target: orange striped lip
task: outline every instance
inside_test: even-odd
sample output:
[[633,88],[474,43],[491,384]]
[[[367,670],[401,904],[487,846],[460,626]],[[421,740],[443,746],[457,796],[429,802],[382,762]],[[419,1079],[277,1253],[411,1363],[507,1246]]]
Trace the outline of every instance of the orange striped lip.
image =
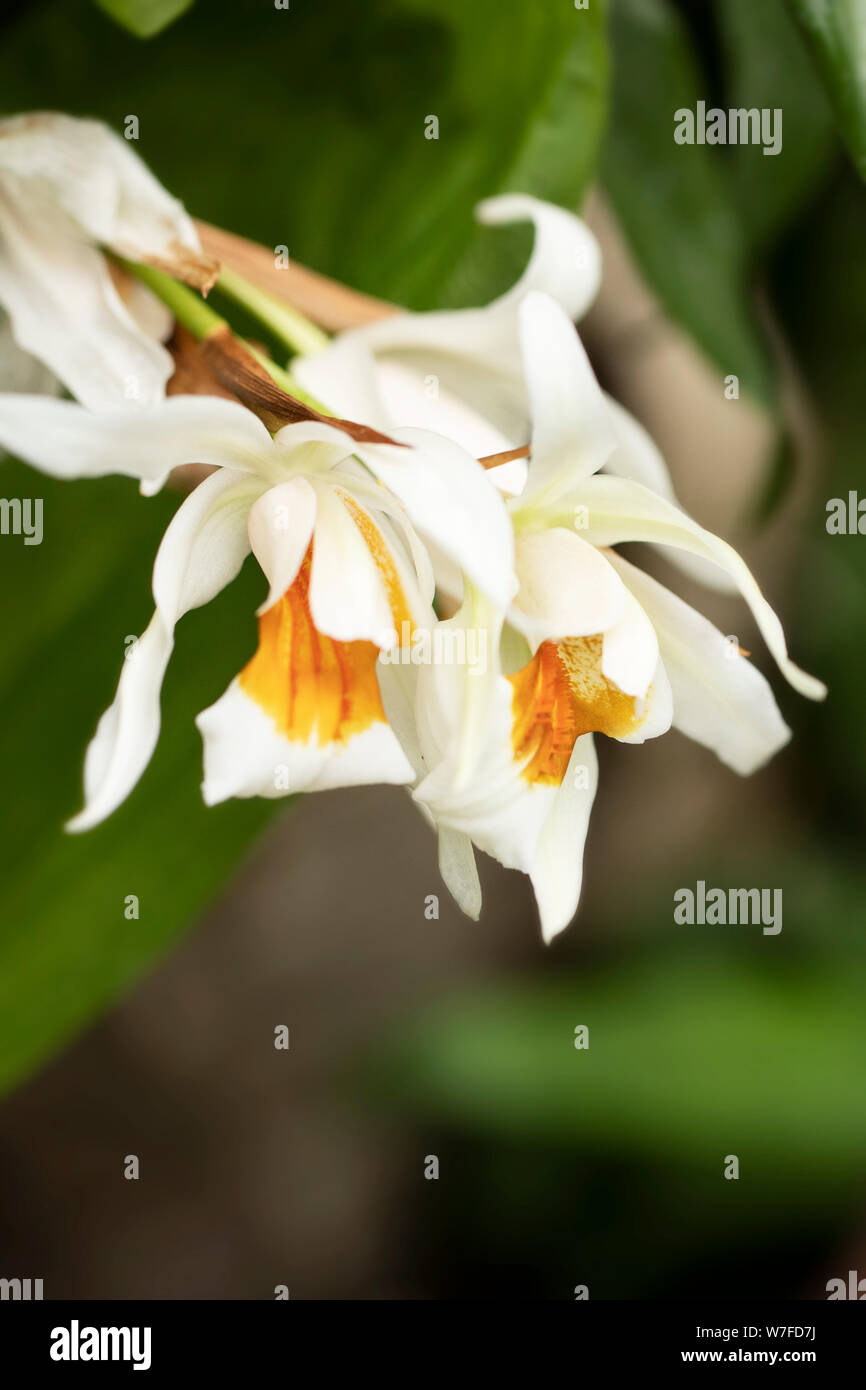
[[241,688],[272,719],[277,729],[290,741],[321,746],[341,745],[378,722],[386,722],[376,674],[378,648],[370,641],[339,642],[320,633],[313,622],[309,604],[309,586],[312,556],[311,544],[295,580],[282,598],[259,617],[259,647],[238,678]]
[[[259,618],[259,647],[238,678],[241,688],[270,716],[279,731],[291,741],[324,746],[342,744],[378,722],[386,723],[376,670],[380,650],[373,641],[338,641],[317,630],[308,601],[314,540],[312,539],[297,576],[285,594]],[[335,489],[365,541],[385,587],[396,630],[411,637],[413,628],[410,609],[391,551],[370,516],[346,491]]]
[[611,737],[622,737],[638,729],[646,713],[637,714],[635,698],[627,695],[605,677],[601,671],[602,635],[543,642],[529,663],[509,678],[512,685],[512,748],[522,776],[529,783],[561,785],[576,739],[586,733],[599,732]]

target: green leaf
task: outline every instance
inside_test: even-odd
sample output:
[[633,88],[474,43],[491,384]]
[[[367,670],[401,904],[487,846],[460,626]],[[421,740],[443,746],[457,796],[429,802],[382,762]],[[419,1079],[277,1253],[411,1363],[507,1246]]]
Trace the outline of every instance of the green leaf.
[[831,163],[835,148],[832,118],[828,102],[799,29],[791,17],[785,0],[763,0],[759,6],[751,0],[723,0],[715,6],[725,59],[725,105],[729,108],[756,108],[782,111],[782,146],[777,155],[757,158],[755,149],[747,144],[728,147],[733,193],[741,224],[752,252],[764,250],[795,217]]
[[[292,256],[356,286],[414,308],[483,300],[502,288],[516,267],[510,233],[477,228],[472,211],[479,198],[515,188],[577,207],[595,167],[605,114],[607,67],[602,3],[580,12],[571,5],[503,6],[499,0],[408,0],[359,6],[351,0],[331,0],[326,24],[319,8],[301,1],[285,12],[264,4],[239,11],[231,0],[210,0],[206,23],[169,28],[145,48],[92,19],[83,0],[54,1],[21,20],[0,61],[3,107],[8,111],[49,107],[100,116],[119,129],[128,112],[140,116],[139,152],[196,215],[271,245],[287,245]],[[424,138],[428,115],[439,120],[439,139]]]
[[803,29],[812,49],[814,58],[831,98],[842,134],[861,176],[866,178],[866,8],[861,0],[788,0]]
[[[477,199],[514,186],[575,204],[591,174],[604,116],[605,69],[602,7],[583,12],[570,6],[504,7],[496,0],[409,0],[403,5],[334,1],[323,24],[321,9],[300,2],[288,10],[211,0],[206,24],[174,26],[144,45],[106,23],[85,0],[54,0],[21,16],[0,57],[4,110],[61,109],[102,117],[119,130],[129,112],[140,117],[139,153],[195,214],[273,245],[288,244],[292,255],[351,283],[409,304],[434,305],[448,292],[484,300],[509,268],[478,253],[479,245],[507,246],[507,234],[477,231],[470,214]],[[149,615],[152,558],[177,497],[143,498],[124,480],[62,484],[5,464],[3,495],[45,498],[46,537],[39,548],[4,539],[0,552],[0,600],[3,604],[0,749],[8,806],[0,850],[0,1084],[8,1086],[82,1026],[159,958],[212,897],[278,804],[246,801],[207,811],[200,803],[201,750],[193,716],[221,693],[253,649],[261,579],[254,567],[212,605],[183,619],[165,690],[162,737],[155,759],[126,805],[104,827],[77,838],[63,834],[62,823],[79,805],[83,750],[116,685],[125,636],[140,632]],[[124,918],[124,899],[135,893],[141,902],[139,921]],[[428,114],[440,117],[440,140],[423,138]]]
[[[723,1155],[737,1152],[747,1181],[801,1205],[809,1188],[821,1204],[858,1184],[866,1154],[866,1113],[859,1102],[866,1059],[866,1041],[861,1024],[866,971],[862,959],[812,961],[808,969],[758,967],[754,958],[769,942],[758,935],[751,962],[719,953],[707,933],[761,931],[757,928],[682,928],[701,937],[661,955],[654,941],[651,959],[629,966],[519,981],[499,981],[485,988],[446,997],[387,1040],[372,1060],[370,1090],[379,1100],[426,1125],[448,1125],[489,1140],[561,1145],[581,1155],[615,1153],[684,1169],[721,1169]],[[588,1027],[588,1048],[575,1047],[575,1028]]]
[[[747,297],[747,243],[731,193],[724,163],[716,150],[703,145],[677,145],[674,140],[674,112],[680,108],[693,109],[704,96],[683,24],[665,0],[615,0],[610,9],[613,64],[612,116],[602,163],[603,181],[640,267],[668,313],[692,335],[721,371],[738,375],[744,389],[763,402],[773,399],[772,373],[764,344]],[[770,164],[758,147],[749,147],[752,158]]]
[[[141,632],[152,608],[148,579],[159,537],[179,499],[176,495],[144,500],[127,481],[60,483],[8,462],[0,466],[2,496],[44,499],[44,540],[32,548],[10,535],[0,547],[0,588],[3,610],[3,668],[0,680],[0,752],[6,809],[0,853],[0,1089],[22,1074],[152,964],[220,888],[274,805],[239,802],[207,812],[200,799],[201,747],[193,716],[220,694],[256,645],[254,607],[261,598],[261,577],[251,569],[215,603],[183,620],[165,689],[163,732],[154,762],[128,803],[103,826],[84,835],[66,835],[62,824],[81,804],[81,757],[99,715],[113,692],[124,655],[124,638]],[[139,898],[139,920],[124,917],[127,896]]]
[[195,0],[96,0],[97,4],[118,23],[139,38],[151,38],[170,25],[191,7]]
[[[804,665],[827,682],[830,692],[827,708],[808,706],[794,711],[800,730],[793,749],[802,750],[801,785],[806,785],[820,766],[822,793],[815,807],[834,839],[849,843],[859,857],[866,826],[863,787],[866,776],[866,722],[863,717],[863,636],[866,607],[866,541],[857,529],[856,504],[865,497],[863,443],[866,432],[866,396],[863,389],[866,335],[866,191],[851,166],[845,162],[835,183],[786,245],[774,278],[775,303],[822,427],[823,445],[820,480],[813,491],[805,521],[810,542],[798,566],[801,615],[799,629],[791,639]],[[836,498],[847,508],[854,493],[855,527],[849,534],[828,533],[828,507]]]

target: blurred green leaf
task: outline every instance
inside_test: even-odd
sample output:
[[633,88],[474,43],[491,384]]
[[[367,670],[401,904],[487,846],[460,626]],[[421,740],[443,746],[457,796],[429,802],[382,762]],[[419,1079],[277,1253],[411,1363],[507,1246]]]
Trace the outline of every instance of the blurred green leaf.
[[195,0],[96,0],[97,4],[119,24],[140,38],[149,38],[159,33],[183,14],[193,4]]
[[802,26],[834,106],[841,131],[861,176],[866,178],[866,7],[861,0],[788,0]]
[[866,542],[861,534],[829,534],[827,504],[833,499],[848,501],[849,491],[866,498],[863,441],[866,436],[866,397],[863,387],[866,329],[866,190],[847,163],[809,218],[788,240],[774,267],[774,301],[822,426],[824,450],[805,523],[811,540],[799,564],[800,620],[794,641],[803,663],[827,682],[830,691],[826,707],[806,707],[793,711],[802,734],[793,741],[804,757],[800,775],[825,832],[849,845],[860,856],[866,823],[863,788],[866,777],[866,722],[863,718],[863,635],[866,606]]
[[[375,1090],[425,1123],[448,1123],[484,1136],[565,1145],[580,1151],[642,1155],[686,1168],[710,1166],[720,1175],[725,1154],[737,1153],[744,1181],[801,1195],[805,1176],[820,1189],[819,1201],[859,1178],[866,1155],[866,1107],[859,1103],[866,1060],[866,1039],[861,1024],[866,972],[861,962],[826,960],[807,969],[763,967],[718,953],[707,938],[711,932],[756,932],[757,949],[769,954],[777,947],[756,928],[684,928],[705,938],[636,965],[530,981],[499,981],[484,990],[448,997],[403,1029],[375,1059]],[[589,1027],[589,1049],[576,1050],[573,1037],[578,1024]]]
[[[472,209],[481,197],[515,188],[576,207],[595,167],[604,118],[607,77],[603,4],[579,12],[571,5],[504,6],[497,0],[373,0],[367,5],[331,0],[326,15],[310,0],[295,0],[288,11],[246,0],[210,0],[206,23],[173,26],[145,46],[99,22],[84,0],[54,0],[23,17],[0,57],[0,90],[6,111],[51,107],[100,116],[119,129],[129,112],[140,116],[139,153],[196,215],[271,245],[287,245],[292,256],[356,286],[415,308],[485,299],[503,287],[514,268],[515,244],[525,251],[529,238],[476,227]],[[424,138],[428,116],[439,119],[438,139]]]
[[[8,536],[0,547],[3,661],[0,683],[0,754],[7,811],[0,850],[0,1088],[6,1088],[155,961],[224,883],[255,834],[280,803],[238,802],[208,812],[200,801],[201,747],[193,716],[222,692],[256,644],[254,609],[261,596],[261,577],[251,568],[212,605],[183,619],[165,690],[163,730],[156,757],[132,797],[105,825],[83,835],[66,835],[61,825],[80,805],[83,752],[101,711],[112,696],[124,655],[124,637],[141,632],[153,607],[148,585],[153,557],[166,522],[179,501],[177,495],[144,500],[125,479],[62,484],[8,461],[0,465],[0,490],[5,497],[41,497],[44,504],[44,540],[38,548]],[[125,898],[134,893],[140,900],[140,918],[125,919]]]
[[[738,374],[743,388],[762,401],[773,399],[772,372],[764,343],[752,313],[747,294],[748,247],[719,151],[703,145],[677,145],[674,140],[674,112],[680,108],[694,108],[703,95],[684,25],[666,0],[615,0],[610,9],[613,70],[612,115],[602,162],[603,180],[641,270],[671,316],[685,328],[723,372]],[[770,163],[755,146],[748,152],[763,164]]]
[[733,192],[740,221],[753,252],[763,250],[797,213],[830,163],[836,147],[829,105],[802,36],[783,0],[723,0],[715,7],[725,57],[725,104],[730,108],[782,109],[783,146],[777,155],[757,158],[754,147],[739,145],[728,146]]

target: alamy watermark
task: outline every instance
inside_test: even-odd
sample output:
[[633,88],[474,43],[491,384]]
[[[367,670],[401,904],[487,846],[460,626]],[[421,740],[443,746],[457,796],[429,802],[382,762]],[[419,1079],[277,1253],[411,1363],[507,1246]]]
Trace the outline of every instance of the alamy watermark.
[[385,665],[411,665],[466,666],[471,674],[483,675],[487,672],[488,633],[486,628],[465,628],[442,625],[432,629],[416,626],[404,620],[399,635],[395,629],[383,634],[380,643],[380,660]]
[[43,499],[0,498],[0,535],[9,535],[24,536],[24,545],[41,545],[43,538]]
[[762,925],[764,935],[778,935],[782,930],[782,889],[707,888],[705,881],[697,881],[696,889],[680,888],[674,892],[674,920],[677,924],[696,925]]
[[0,1301],[43,1301],[43,1279],[19,1278],[10,1278],[2,1277],[0,1281]]
[[782,108],[733,108],[726,110],[714,107],[707,109],[706,102],[698,101],[694,111],[689,108],[678,108],[674,113],[674,139],[677,144],[702,145],[748,144],[763,145],[763,155],[776,155],[782,150]]

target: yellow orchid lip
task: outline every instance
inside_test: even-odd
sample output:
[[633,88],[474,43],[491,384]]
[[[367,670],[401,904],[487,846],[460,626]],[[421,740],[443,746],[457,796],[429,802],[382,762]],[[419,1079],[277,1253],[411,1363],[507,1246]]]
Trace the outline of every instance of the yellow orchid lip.
[[315,627],[310,609],[309,588],[312,557],[312,544],[292,585],[283,596],[259,618],[259,649],[238,677],[241,688],[273,721],[278,730],[292,741],[325,746],[345,743],[377,722],[386,723],[376,673],[378,647],[371,641],[340,642],[323,634]]
[[508,678],[512,685],[512,748],[523,778],[530,783],[561,785],[577,738],[586,733],[601,733],[617,739],[635,732],[645,718],[645,712],[637,713],[638,701],[623,692],[603,675],[601,667],[603,636],[599,635],[542,642],[529,664]]
[[[292,741],[324,747],[346,742],[378,722],[386,723],[376,670],[380,647],[370,640],[342,641],[329,637],[316,627],[310,607],[310,586],[315,538],[309,544],[297,576],[284,595],[259,617],[259,649],[238,677],[241,688],[272,719],[277,729]],[[392,556],[382,534],[367,513],[340,487],[337,494],[364,539],[381,578],[393,616],[395,629],[411,636],[412,626],[409,606]]]

